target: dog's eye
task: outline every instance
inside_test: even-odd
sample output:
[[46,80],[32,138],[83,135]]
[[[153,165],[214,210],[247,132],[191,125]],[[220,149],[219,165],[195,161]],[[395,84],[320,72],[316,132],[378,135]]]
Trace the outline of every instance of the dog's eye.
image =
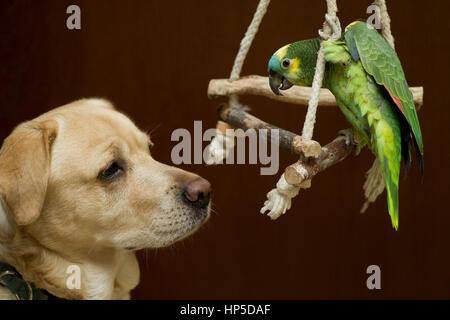
[[99,173],[98,178],[99,179],[103,181],[110,181],[122,174],[124,172],[122,167],[116,162],[112,162],[107,168],[103,170]]

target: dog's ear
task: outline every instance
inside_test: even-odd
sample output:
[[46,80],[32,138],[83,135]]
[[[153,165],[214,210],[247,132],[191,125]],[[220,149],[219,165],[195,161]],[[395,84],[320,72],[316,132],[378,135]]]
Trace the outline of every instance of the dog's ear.
[[49,178],[51,149],[58,132],[58,123],[54,120],[49,120],[45,121],[29,121],[18,126],[4,141],[0,153],[0,233],[10,234],[11,229],[15,229],[12,223],[19,225],[26,225],[32,223],[39,217],[45,198]]

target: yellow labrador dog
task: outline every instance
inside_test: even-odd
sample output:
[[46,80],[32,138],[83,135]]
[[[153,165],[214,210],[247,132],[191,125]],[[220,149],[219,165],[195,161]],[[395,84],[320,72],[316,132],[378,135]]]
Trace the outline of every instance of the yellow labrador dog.
[[[155,248],[167,246],[193,233],[209,217],[210,203],[210,183],[194,174],[155,161],[149,152],[150,139],[129,118],[115,110],[109,102],[99,99],[83,99],[50,111],[33,120],[20,124],[3,143],[0,153],[0,268],[0,299],[28,298],[45,296],[69,299],[130,299],[130,291],[139,283],[139,266],[134,251],[143,248]],[[77,276],[79,270],[79,286],[69,278]]]

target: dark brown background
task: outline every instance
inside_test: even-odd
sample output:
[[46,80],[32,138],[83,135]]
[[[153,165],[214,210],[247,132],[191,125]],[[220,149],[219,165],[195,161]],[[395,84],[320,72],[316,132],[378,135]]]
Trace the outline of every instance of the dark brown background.
[[[253,298],[322,298],[450,298],[448,182],[449,97],[448,78],[449,21],[445,13],[450,8],[445,1],[404,1],[388,2],[396,45],[410,86],[424,85],[425,103],[420,113],[425,149],[425,182],[421,184],[416,166],[407,181],[401,180],[400,197],[400,227],[397,233],[391,227],[384,194],[364,215],[358,213],[363,200],[362,187],[365,172],[372,163],[373,157],[367,149],[357,158],[351,157],[315,178],[311,189],[304,191],[294,200],[292,209],[276,222],[258,213],[269,191],[275,185],[284,167],[296,160],[294,156],[282,153],[279,175],[259,176],[259,165],[216,166],[186,165],[182,167],[201,174],[212,182],[214,190],[214,212],[206,226],[191,238],[171,248],[139,252],[142,280],[132,297],[140,299]],[[49,109],[82,97],[100,96],[110,99],[144,130],[157,128],[153,135],[155,159],[170,164],[170,152],[175,143],[170,141],[171,131],[182,126],[193,132],[193,120],[203,120],[203,129],[216,126],[215,107],[220,102],[207,100],[206,91],[209,79],[228,76],[241,39],[256,8],[257,1],[175,1],[125,0],[54,1],[2,1],[0,5],[1,50],[0,55],[0,139],[4,138],[20,122],[34,117]],[[325,1],[272,1],[248,57],[242,74],[265,74],[269,56],[283,44],[315,36],[326,12]],[[250,105],[257,116],[292,131],[300,132],[306,107],[280,103],[260,97],[242,97],[242,101]],[[332,139],[337,131],[348,126],[338,108],[324,108],[318,110],[315,139],[323,143]],[[339,1],[341,24],[369,16],[364,12],[369,1]],[[66,7],[74,3],[80,5],[82,12],[82,31],[69,31],[66,27]],[[366,267],[372,264],[380,265],[382,274],[382,290],[369,291],[366,287]]]

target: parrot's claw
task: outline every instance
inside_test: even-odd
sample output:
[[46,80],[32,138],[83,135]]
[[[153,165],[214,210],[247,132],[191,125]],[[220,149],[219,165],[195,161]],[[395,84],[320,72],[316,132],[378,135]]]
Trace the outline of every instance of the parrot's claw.
[[346,145],[349,146],[352,144],[355,146],[355,156],[359,155],[360,151],[361,151],[362,147],[359,140],[355,137],[354,130],[352,129],[343,129],[345,130],[340,130],[338,133],[339,136],[344,136],[345,138]]
[[345,138],[346,145],[348,146],[353,143],[353,130],[351,129],[343,129],[345,130],[341,130],[338,132],[338,136],[344,136]]

